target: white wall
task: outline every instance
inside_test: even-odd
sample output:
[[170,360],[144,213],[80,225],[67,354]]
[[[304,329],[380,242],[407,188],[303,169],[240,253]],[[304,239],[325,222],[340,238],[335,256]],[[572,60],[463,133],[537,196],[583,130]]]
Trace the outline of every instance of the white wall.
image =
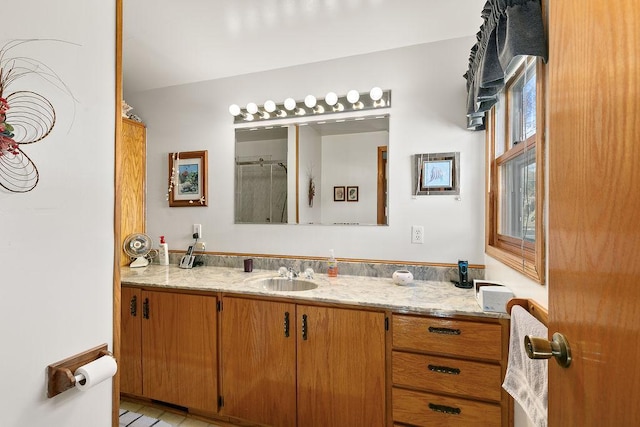
[[[147,230],[156,243],[159,235],[167,236],[169,247],[175,249],[185,248],[189,242],[192,223],[201,223],[208,251],[267,253],[287,255],[325,256],[329,248],[334,248],[338,257],[455,263],[459,259],[468,259],[470,263],[483,264],[484,159],[484,133],[465,130],[465,81],[461,75],[466,71],[469,52],[475,38],[462,38],[271,71],[144,92],[126,94],[126,100],[148,126],[148,215]],[[301,101],[309,93],[321,98],[328,90],[343,94],[353,87],[362,93],[374,86],[392,90],[389,148],[389,226],[234,225],[233,209],[234,125],[227,108],[231,104],[262,103],[267,99],[281,100],[290,96]],[[169,208],[165,197],[167,190],[167,152],[209,149],[209,207]],[[430,196],[412,197],[411,169],[413,153],[461,151],[461,201],[452,196]],[[413,224],[425,226],[426,243],[421,245],[410,244],[410,229]],[[167,120],[167,105],[171,105],[171,120]]]
[[0,29],[0,44],[19,38],[56,38],[80,45],[50,42],[34,42],[8,53],[6,57],[24,56],[41,61],[56,72],[77,98],[76,104],[59,90],[37,78],[26,77],[9,86],[4,97],[18,89],[33,90],[49,99],[56,109],[57,121],[52,133],[41,142],[22,147],[40,170],[40,182],[33,191],[23,194],[8,193],[0,188],[0,258],[2,262],[0,277],[2,292],[0,299],[0,356],[3,366],[0,394],[0,424],[7,427],[84,426],[111,426],[111,382],[107,381],[86,392],[71,390],[47,400],[45,373],[48,365],[103,343],[112,344],[113,186],[114,160],[115,2],[98,0],[63,0],[52,2],[21,0],[7,5]]
[[[299,222],[303,224],[321,223],[322,219],[321,215],[323,208],[323,204],[322,195],[324,191],[322,180],[324,164],[322,160],[322,140],[319,134],[310,126],[301,126],[299,129],[299,140],[305,142],[298,145],[299,165],[300,170],[298,172],[300,182],[299,195]],[[314,185],[314,189],[313,206],[309,206],[309,179],[313,179]],[[295,223],[295,215],[289,217],[290,222]],[[295,199],[288,202],[293,204],[293,212],[295,212]],[[290,179],[295,182],[295,178],[292,172]],[[295,169],[292,164],[289,170],[295,172]],[[291,192],[288,193],[293,195],[295,191]]]
[[[323,205],[322,216],[322,224],[343,223],[377,224],[377,147],[387,145],[388,137],[387,131],[351,134],[323,136],[322,141],[322,157],[332,161],[323,163],[322,174],[322,180],[323,190],[321,196]],[[334,186],[358,186],[358,202],[335,202],[333,191]]]

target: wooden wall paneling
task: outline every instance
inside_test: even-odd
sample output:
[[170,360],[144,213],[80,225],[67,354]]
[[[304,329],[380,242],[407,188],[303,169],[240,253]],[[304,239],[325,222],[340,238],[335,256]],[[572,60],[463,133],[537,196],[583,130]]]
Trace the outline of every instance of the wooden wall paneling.
[[122,187],[120,200],[121,206],[121,239],[120,243],[121,265],[125,266],[130,263],[130,259],[122,249],[122,243],[129,234],[146,232],[146,222],[145,218],[146,210],[146,129],[143,124],[124,118],[122,130],[121,164]]

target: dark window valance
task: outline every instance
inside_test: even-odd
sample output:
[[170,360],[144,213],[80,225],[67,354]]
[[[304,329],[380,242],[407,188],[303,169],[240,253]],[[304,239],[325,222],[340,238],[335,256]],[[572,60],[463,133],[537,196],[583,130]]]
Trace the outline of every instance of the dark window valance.
[[504,86],[505,73],[512,59],[520,55],[540,56],[547,61],[547,48],[540,0],[488,0],[485,5],[481,15],[484,21],[477,35],[477,43],[472,47],[469,60],[469,69],[464,75],[467,81],[467,128],[475,130],[484,130],[485,126],[484,121],[485,113],[497,102],[498,94]]

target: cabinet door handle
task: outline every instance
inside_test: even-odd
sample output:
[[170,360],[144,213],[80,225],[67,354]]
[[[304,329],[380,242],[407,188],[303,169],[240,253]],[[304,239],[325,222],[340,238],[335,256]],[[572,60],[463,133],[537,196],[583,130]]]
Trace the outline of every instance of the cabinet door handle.
[[457,368],[453,368],[445,366],[441,366],[429,364],[428,367],[429,370],[434,372],[448,374],[455,375],[459,375],[461,371]]
[[446,328],[438,327],[429,327],[428,330],[431,333],[441,334],[448,335],[460,335],[462,330],[458,329]]
[[130,301],[130,312],[131,316],[136,317],[137,315],[137,296],[133,295]]
[[145,319],[149,319],[149,299],[147,298],[145,298],[143,304],[143,318]]
[[290,335],[290,316],[289,312],[285,312],[284,315],[284,336],[288,338]]
[[308,315],[304,314],[302,316],[302,338],[303,340],[307,340],[308,339],[307,328],[307,316]]
[[429,409],[435,412],[439,412],[448,414],[457,415],[461,414],[461,410],[460,408],[452,407],[444,405],[440,405],[431,403],[429,403],[428,407],[430,408]]

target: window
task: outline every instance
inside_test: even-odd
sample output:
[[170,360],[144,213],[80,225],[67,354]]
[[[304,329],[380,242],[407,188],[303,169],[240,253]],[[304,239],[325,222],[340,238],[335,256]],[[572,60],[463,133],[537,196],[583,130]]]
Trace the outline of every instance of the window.
[[507,74],[506,84],[498,102],[488,114],[487,125],[487,185],[488,193],[486,211],[486,250],[488,254],[540,283],[544,283],[544,240],[542,211],[544,191],[544,98],[544,69],[542,63],[534,57],[528,57],[515,64]]

